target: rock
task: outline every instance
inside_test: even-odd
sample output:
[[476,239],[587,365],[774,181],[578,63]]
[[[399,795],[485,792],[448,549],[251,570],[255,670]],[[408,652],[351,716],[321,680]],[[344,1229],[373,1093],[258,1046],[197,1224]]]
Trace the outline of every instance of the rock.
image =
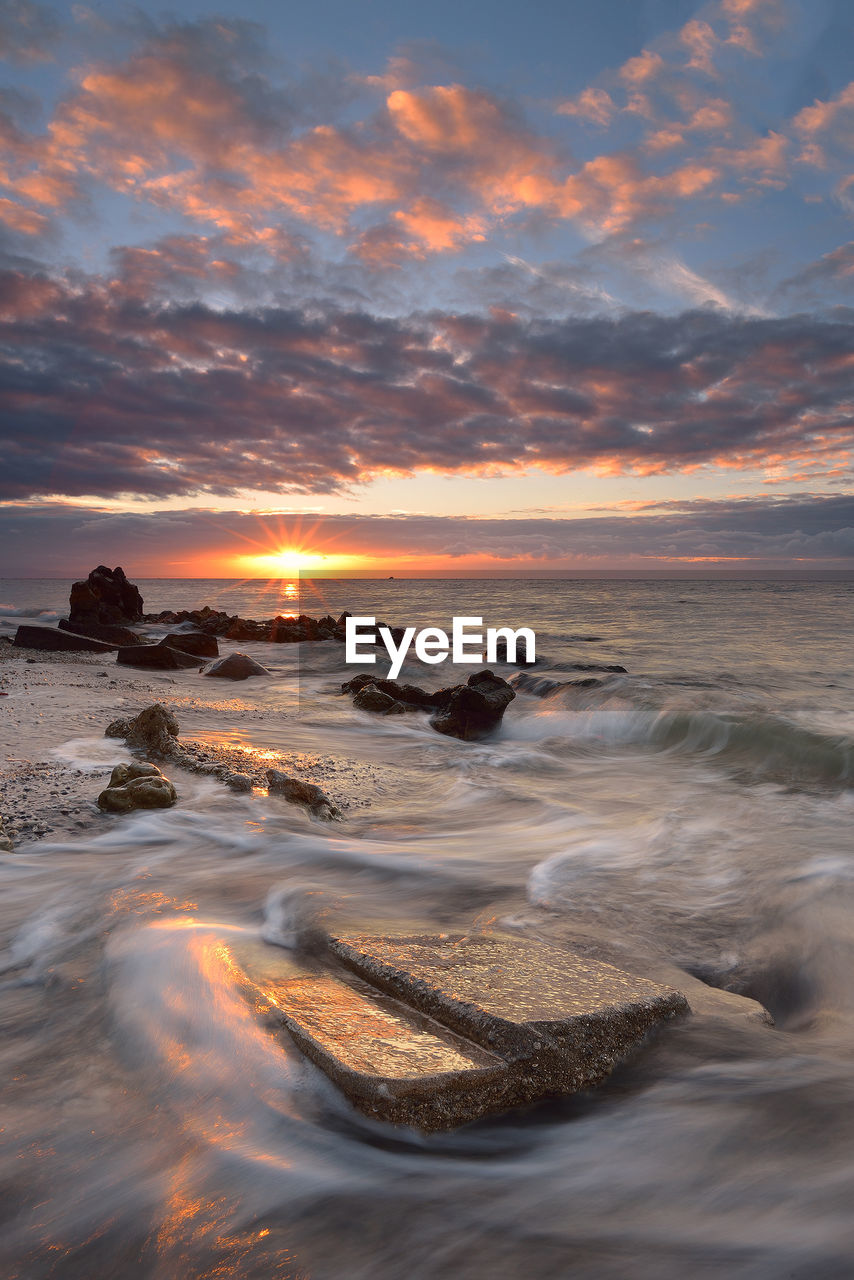
[[316,817],[326,820],[330,820],[341,816],[339,809],[318,786],[290,777],[279,770],[270,769],[266,771],[269,794],[281,796],[288,801],[306,808]]
[[529,661],[527,645],[522,640],[516,645],[515,658],[511,664],[508,655],[508,644],[505,637],[496,637],[496,651],[495,660],[521,667],[537,665],[538,659],[534,658]]
[[0,816],[0,852],[11,852],[13,849],[13,843],[8,833],[6,832],[3,821],[2,816]]
[[116,660],[118,664],[157,670],[173,670],[191,667],[198,668],[199,659],[176,648],[161,644],[145,644],[120,648]]
[[457,686],[450,690],[447,700],[433,716],[430,722],[433,728],[438,732],[468,741],[480,739],[496,729],[502,720],[505,709],[515,697],[515,691],[509,683],[487,669],[473,674],[464,686]]
[[149,763],[133,763],[114,767],[109,786],[100,793],[97,799],[98,807],[106,812],[121,813],[140,808],[167,808],[177,801],[177,793],[172,783],[162,775],[157,767]]
[[400,684],[396,681],[361,674],[342,684],[342,693],[357,694],[368,686],[372,686],[395,701],[414,707],[425,709],[432,709],[438,706],[444,697],[450,697],[450,691],[435,693],[428,692],[417,686]]
[[373,684],[367,684],[358,691],[353,699],[353,703],[358,709],[380,714],[399,714],[405,711],[404,706],[388,694],[383,692]]
[[[329,937],[315,932],[314,968],[307,970],[292,951],[240,942],[228,960],[250,1002],[274,1024],[283,1024],[297,1045],[332,1079],[358,1109],[375,1118],[431,1131],[449,1129],[545,1096],[571,1093],[601,1083],[616,1063],[635,1051],[652,1028],[690,1011],[684,996],[674,989],[630,975],[614,967],[538,943],[487,935],[472,937]],[[345,970],[317,970],[325,954]]]
[[216,638],[202,633],[187,633],[175,632],[169,634],[158,643],[196,657],[216,657],[220,655]]
[[159,768],[151,762],[134,762],[117,764],[113,769],[108,786],[110,788],[123,786],[129,781],[141,777],[147,777],[162,776]]
[[143,600],[138,588],[128,581],[121,566],[111,570],[102,564],[90,572],[87,579],[75,582],[71,588],[69,618],[70,622],[122,624],[141,621],[143,617]]
[[232,790],[239,793],[248,793],[252,791],[253,787],[253,781],[251,776],[245,773],[239,772],[226,772],[223,779],[228,787]]
[[234,653],[211,664],[202,671],[202,675],[207,676],[239,680],[259,676],[271,676],[270,672],[249,656],[241,653]]
[[125,739],[130,746],[141,748],[148,755],[175,755],[177,750],[178,723],[173,713],[157,702],[141,711],[134,719],[120,719],[112,722],[105,732],[105,736]]
[[141,636],[128,628],[113,624],[108,624],[79,621],[73,623],[68,619],[60,619],[58,623],[59,629],[105,642],[114,647],[137,645],[143,643]]
[[81,651],[105,653],[115,649],[116,645],[50,627],[31,625],[24,625],[17,628],[13,645],[20,647],[50,651]]

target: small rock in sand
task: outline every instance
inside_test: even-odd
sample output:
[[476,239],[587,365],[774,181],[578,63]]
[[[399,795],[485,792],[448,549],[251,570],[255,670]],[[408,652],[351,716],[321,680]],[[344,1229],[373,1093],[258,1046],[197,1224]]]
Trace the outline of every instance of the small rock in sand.
[[98,807],[104,811],[116,813],[128,812],[138,808],[165,808],[175,804],[177,793],[172,783],[164,777],[156,766],[150,763],[120,764],[114,768],[109,785],[97,798]]
[[251,792],[253,788],[253,782],[251,776],[245,773],[239,772],[227,772],[223,778],[226,784],[232,791],[246,793]]

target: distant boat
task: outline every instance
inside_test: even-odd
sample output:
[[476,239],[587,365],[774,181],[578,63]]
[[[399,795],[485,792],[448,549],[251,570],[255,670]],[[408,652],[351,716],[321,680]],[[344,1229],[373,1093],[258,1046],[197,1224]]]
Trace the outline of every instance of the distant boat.
[[388,580],[394,580],[394,575],[389,575]]

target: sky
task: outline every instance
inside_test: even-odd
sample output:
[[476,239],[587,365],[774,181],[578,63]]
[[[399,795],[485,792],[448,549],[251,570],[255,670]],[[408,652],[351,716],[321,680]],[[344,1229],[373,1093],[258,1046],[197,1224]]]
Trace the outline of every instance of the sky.
[[446,0],[181,3],[171,8],[0,0],[0,552],[5,576],[79,576],[98,562],[121,563],[132,577],[345,575],[854,569],[854,7],[849,0]]

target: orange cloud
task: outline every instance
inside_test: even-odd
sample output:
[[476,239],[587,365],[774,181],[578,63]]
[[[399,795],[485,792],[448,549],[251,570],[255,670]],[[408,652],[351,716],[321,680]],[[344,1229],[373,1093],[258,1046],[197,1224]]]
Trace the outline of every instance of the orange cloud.
[[0,220],[12,230],[28,235],[38,235],[43,233],[49,225],[47,217],[37,211],[5,198],[0,198]]

